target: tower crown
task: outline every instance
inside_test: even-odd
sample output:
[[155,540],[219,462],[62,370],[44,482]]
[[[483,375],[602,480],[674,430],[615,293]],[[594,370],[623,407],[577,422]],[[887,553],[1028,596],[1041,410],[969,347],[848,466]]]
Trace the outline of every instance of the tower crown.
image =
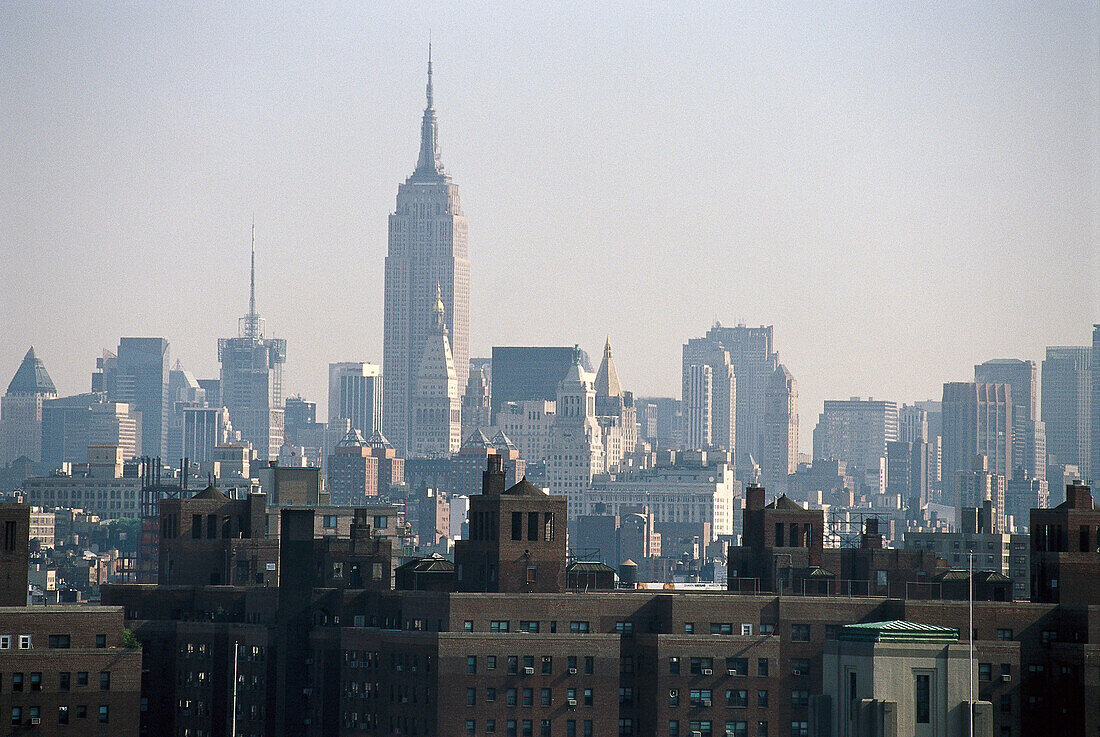
[[420,151],[416,168],[411,178],[414,181],[446,181],[446,176],[440,154],[438,140],[438,126],[434,107],[432,73],[431,50],[431,44],[429,44],[428,72],[426,88],[426,106],[422,119]]

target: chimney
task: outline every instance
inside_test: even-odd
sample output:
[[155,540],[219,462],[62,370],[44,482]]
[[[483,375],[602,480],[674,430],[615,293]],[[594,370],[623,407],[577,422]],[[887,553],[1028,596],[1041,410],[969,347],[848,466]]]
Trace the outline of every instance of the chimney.
[[482,494],[486,496],[500,496],[505,489],[505,473],[502,466],[502,457],[497,454],[492,454],[487,457],[487,469],[483,473],[483,479]]
[[746,489],[746,509],[752,511],[764,509],[765,489],[756,484],[750,484]]
[[976,534],[979,530],[979,520],[978,509],[971,507],[966,507],[961,510],[960,530],[965,533]]
[[861,547],[865,549],[879,549],[883,548],[883,540],[882,536],[879,532],[879,520],[875,517],[870,517],[865,520],[864,525],[864,532],[861,539]]
[[1069,508],[1076,510],[1088,510],[1092,509],[1093,505],[1090,486],[1079,482],[1066,485],[1066,501],[1069,502]]

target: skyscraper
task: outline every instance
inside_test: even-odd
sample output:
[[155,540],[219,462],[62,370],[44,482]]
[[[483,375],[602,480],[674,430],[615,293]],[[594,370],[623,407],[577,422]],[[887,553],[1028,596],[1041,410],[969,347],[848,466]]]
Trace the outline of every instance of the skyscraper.
[[1090,477],[1089,445],[1090,425],[1089,397],[1091,384],[1089,347],[1048,347],[1042,366],[1041,416],[1046,429],[1047,454],[1057,466],[1076,465],[1083,480]]
[[250,442],[261,462],[277,459],[284,439],[284,402],[282,392],[282,367],[286,360],[286,340],[265,337],[265,320],[256,312],[255,297],[255,229],[253,225],[249,313],[239,320],[238,337],[219,339],[218,350],[221,373],[220,388],[222,405],[228,409],[230,421],[235,430],[240,432],[242,440]]
[[737,382],[729,353],[719,341],[708,333],[707,337],[690,339],[682,348],[682,369],[683,373],[682,396],[684,416],[684,441],[687,449],[723,448],[736,458]]
[[423,343],[414,382],[410,418],[410,458],[445,457],[459,450],[461,443],[460,401],[456,367],[449,344],[447,328],[444,319],[445,307],[438,288],[433,309],[434,328]]
[[1005,383],[952,382],[944,384],[942,404],[943,445],[942,450],[942,476],[944,503],[957,505],[959,499],[958,476],[960,472],[968,474],[973,470],[975,456],[982,455],[988,459],[987,470],[1008,480],[1012,478],[1011,469],[1013,436],[1012,387]]
[[345,418],[350,420],[352,429],[359,430],[364,437],[368,437],[376,431],[381,431],[383,411],[383,384],[381,368],[376,364],[360,362],[329,363],[328,418],[330,423]]
[[760,462],[765,487],[776,494],[789,492],[789,476],[797,470],[798,458],[798,435],[799,429],[797,383],[785,365],[779,365],[773,374],[766,392],[763,457]]
[[490,392],[491,422],[498,425],[498,413],[506,404],[533,401],[555,401],[559,384],[577,362],[586,373],[593,371],[588,355],[578,347],[514,346],[497,346],[492,349],[492,371]]
[[171,421],[171,408],[169,398],[169,342],[162,338],[120,338],[117,354],[106,353],[97,363],[101,376],[93,376],[93,389],[98,384],[106,394],[107,401],[130,404],[132,411],[140,412],[142,428],[139,451],[144,456],[169,458],[168,432]]
[[469,369],[469,320],[470,272],[467,244],[467,222],[462,213],[458,188],[444,170],[439,150],[436,114],[433,104],[432,70],[429,52],[426,110],[423,114],[419,158],[413,174],[399,187],[396,208],[389,218],[389,247],[385,262],[383,395],[385,431],[402,456],[409,454],[413,429],[412,407],[419,364],[426,342],[435,330],[433,305],[438,287],[444,310],[443,319],[448,335],[457,384],[460,390],[466,386]]
[[886,481],[886,468],[885,461],[887,444],[898,439],[898,408],[896,402],[854,397],[848,400],[825,400],[823,410],[813,434],[814,448],[814,459],[843,460],[851,467],[858,467],[862,473],[865,486],[876,487],[881,491],[885,491]]
[[994,359],[975,366],[974,371],[975,381],[979,383],[1005,383],[1011,386],[1013,421],[1013,448],[1012,469],[1022,469],[1030,478],[1046,478],[1046,445],[1045,426],[1039,419],[1038,390],[1038,371],[1035,362],[1016,359]]
[[0,401],[0,468],[23,455],[36,463],[42,459],[42,418],[44,401],[56,398],[56,389],[43,363],[36,355],[32,346],[28,351],[8,386],[6,394]]
[[489,385],[485,370],[480,367],[472,367],[462,400],[462,436],[464,441],[474,432],[480,428],[485,428],[491,426],[491,421]]

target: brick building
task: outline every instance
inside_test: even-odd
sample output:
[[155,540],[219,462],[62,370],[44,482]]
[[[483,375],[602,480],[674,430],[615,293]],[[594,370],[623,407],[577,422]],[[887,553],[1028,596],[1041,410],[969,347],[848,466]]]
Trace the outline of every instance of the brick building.
[[1100,604],[1100,508],[1093,502],[1090,487],[1077,482],[1066,486],[1066,501],[1052,509],[1031,509],[1031,566],[1032,600],[1037,601],[1079,604]]

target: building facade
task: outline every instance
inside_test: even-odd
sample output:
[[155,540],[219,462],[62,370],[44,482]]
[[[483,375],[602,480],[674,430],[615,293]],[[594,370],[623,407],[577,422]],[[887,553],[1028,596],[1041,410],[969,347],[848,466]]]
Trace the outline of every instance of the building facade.
[[974,366],[975,381],[979,383],[1004,383],[1011,387],[1013,422],[1013,447],[1012,470],[1019,469],[1030,478],[1046,478],[1047,455],[1045,425],[1039,418],[1039,379],[1038,368],[1034,362],[1016,359],[995,359]]
[[167,441],[171,415],[169,396],[169,342],[162,338],[121,338],[116,355],[105,350],[103,358],[97,359],[98,375],[92,374],[93,390],[104,391],[107,401],[129,404],[142,418],[139,453],[149,457],[167,457],[169,449]]
[[350,421],[352,430],[358,430],[365,438],[382,429],[383,407],[383,385],[381,367],[375,364],[362,362],[329,363],[328,415],[330,424],[344,417]]
[[383,419],[385,432],[401,455],[407,457],[412,450],[415,427],[414,406],[419,367],[426,343],[435,340],[437,294],[444,307],[442,317],[449,339],[458,394],[467,384],[469,365],[469,329],[470,269],[467,241],[467,222],[461,208],[458,188],[444,169],[440,156],[436,115],[434,108],[431,65],[429,58],[426,108],[422,120],[419,158],[413,174],[399,187],[396,208],[389,218],[389,248],[385,263],[384,359]]
[[1041,415],[1046,431],[1046,449],[1052,465],[1060,466],[1075,465],[1082,478],[1090,478],[1089,454],[1090,426],[1089,398],[1091,385],[1090,362],[1092,350],[1088,347],[1048,347],[1042,366],[1042,392]]
[[970,472],[974,456],[983,454],[988,460],[988,469],[991,473],[1002,476],[1007,480],[1012,478],[1013,419],[1011,385],[1003,383],[975,383],[958,382],[944,384],[942,407],[943,442],[941,472],[945,504],[957,506],[957,495],[953,484],[959,472]]
[[42,361],[37,357],[32,346],[28,351],[8,386],[7,391],[0,401],[0,466],[4,466],[20,457],[25,457],[35,462],[42,461],[42,419],[44,402],[56,398],[57,391]]

